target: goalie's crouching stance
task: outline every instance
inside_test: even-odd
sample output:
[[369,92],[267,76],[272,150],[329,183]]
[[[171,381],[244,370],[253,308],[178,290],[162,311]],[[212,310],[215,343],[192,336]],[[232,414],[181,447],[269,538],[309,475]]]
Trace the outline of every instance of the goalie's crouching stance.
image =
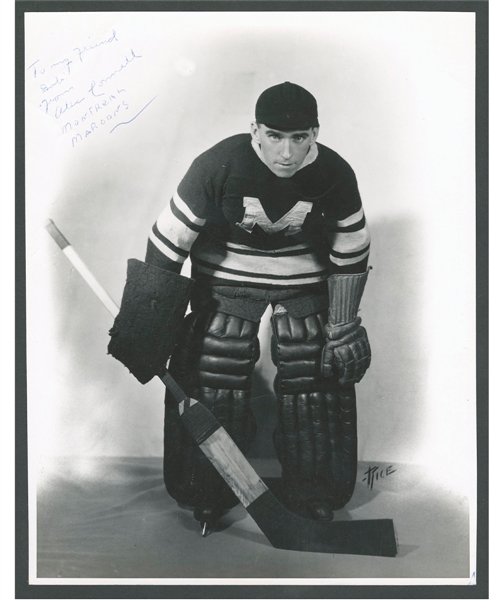
[[[370,363],[370,345],[357,313],[367,278],[370,238],[353,170],[335,151],[316,143],[319,128],[315,98],[302,87],[287,82],[264,91],[258,101],[250,135],[241,134],[224,140],[196,159],[151,231],[145,262],[130,259],[120,312],[110,333],[109,353],[125,364],[142,384],[163,371],[170,357],[169,371],[187,395],[207,406],[245,454],[257,432],[250,405],[252,372],[259,357],[258,327],[268,304],[273,306],[271,351],[277,370],[274,386],[278,405],[278,423],[273,440],[281,464],[286,506],[301,516],[318,520],[328,520],[351,499],[356,479],[357,445],[355,384],[361,380]],[[196,520],[211,524],[239,501],[184,428],[176,401],[167,392],[165,401],[164,472],[167,491],[181,506],[192,507]],[[180,275],[182,264],[189,255],[192,263],[192,279]],[[192,312],[184,316],[190,301]]]
[[[278,372],[275,381],[279,420],[274,439],[286,493],[285,501],[290,509],[304,517],[327,521],[350,500],[355,487],[357,462],[356,402],[354,384],[360,380],[370,363],[370,350],[365,331],[356,315],[368,273],[331,276],[328,283],[332,300],[330,309],[302,316],[296,307],[318,303],[319,296],[278,292],[265,294],[260,290],[245,289],[238,298],[239,305],[247,297],[253,310],[231,309],[232,298],[222,296],[227,289],[214,287],[209,297],[192,298],[193,311],[182,321],[194,280],[130,259],[121,310],[111,331],[110,353],[123,362],[143,384],[162,371],[177,341],[168,370],[187,394],[207,406],[243,452],[247,452],[256,432],[255,420],[250,407],[251,376],[259,356],[258,328],[268,298],[274,306],[272,318],[272,356]],[[188,434],[181,422],[177,403],[167,390],[165,402],[164,477],[168,492],[181,506],[192,507],[196,520],[212,523],[239,501]],[[285,297],[280,304],[275,297]]]

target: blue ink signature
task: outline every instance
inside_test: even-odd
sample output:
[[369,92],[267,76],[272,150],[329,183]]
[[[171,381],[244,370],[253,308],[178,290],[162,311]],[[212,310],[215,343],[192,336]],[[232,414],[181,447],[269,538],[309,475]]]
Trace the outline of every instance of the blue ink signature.
[[61,79],[60,80],[58,76],[56,76],[55,81],[47,85],[48,84],[40,84],[40,88],[43,94],[49,91],[54,87],[57,85],[59,85],[65,81],[65,78]]
[[109,75],[101,80],[98,84],[100,88],[105,83],[106,83],[113,77],[119,73],[130,64],[137,58],[142,58],[142,55],[137,55],[135,54],[133,49],[130,50],[132,57],[130,60],[127,55],[125,58],[125,64],[123,64],[117,69]]
[[[27,69],[28,72],[29,70],[36,65],[39,61],[39,59],[38,59],[30,65]],[[37,76],[37,71],[35,67],[33,70],[33,75],[35,79]],[[42,74],[45,73],[45,69],[42,69]]]
[[[49,106],[52,102],[56,102],[58,101],[60,97],[74,89],[72,85],[71,87],[65,90],[52,98],[48,100],[46,99],[42,99],[39,106],[45,108],[45,112],[47,113],[49,108]],[[58,106],[56,110],[57,112],[57,110]]]
[[84,62],[83,61],[82,57],[84,53],[94,49],[104,44],[110,43],[114,41],[118,41],[115,30],[112,30],[112,36],[108,39],[106,39],[100,42],[90,46],[89,47],[85,46],[81,49],[78,47],[72,49],[77,52],[79,56],[80,62]]
[[66,66],[68,71],[68,73],[66,74],[70,75],[71,74],[70,65],[74,62],[66,58],[62,59],[62,60],[52,64],[51,67],[52,68],[58,66],[62,64]]
[[121,125],[130,123],[138,117],[153,101],[156,97],[156,96],[148,102],[133,118],[128,121],[124,122],[121,122],[114,126],[110,131],[111,134],[115,129]]
[[58,105],[55,110],[54,113],[55,118],[58,119],[68,110],[72,109],[73,108],[85,100],[85,96],[81,98],[69,103],[69,105],[66,101],[64,107],[62,107]]

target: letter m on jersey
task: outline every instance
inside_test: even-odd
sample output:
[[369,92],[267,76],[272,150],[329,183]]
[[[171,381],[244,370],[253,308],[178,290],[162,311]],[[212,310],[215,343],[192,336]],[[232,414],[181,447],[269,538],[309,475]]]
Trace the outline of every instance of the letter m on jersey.
[[243,204],[245,208],[245,213],[242,222],[236,224],[240,227],[251,233],[255,225],[259,225],[267,234],[272,234],[286,230],[285,235],[292,235],[298,233],[301,229],[307,214],[312,210],[313,202],[299,201],[284,215],[277,222],[272,222],[266,214],[258,198],[250,197],[243,197]]

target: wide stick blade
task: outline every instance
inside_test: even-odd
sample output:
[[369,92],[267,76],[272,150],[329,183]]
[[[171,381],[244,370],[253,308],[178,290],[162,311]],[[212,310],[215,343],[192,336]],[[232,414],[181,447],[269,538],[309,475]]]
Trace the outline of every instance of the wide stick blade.
[[[209,410],[200,403],[186,396],[176,385],[169,381],[169,389],[177,388],[178,392],[177,399],[180,405],[181,420],[202,451],[240,500],[268,540],[274,547],[289,550],[344,554],[353,554],[394,557],[397,553],[397,544],[392,520],[388,519],[322,522],[302,518],[287,510],[279,501],[256,472],[228,434]],[[166,382],[170,376],[161,378]]]
[[320,522],[303,518],[288,511],[268,489],[266,492],[248,506],[247,510],[254,519],[270,542],[274,547],[288,550],[341,554],[366,555],[392,557],[397,555],[397,543],[392,519],[386,519]]

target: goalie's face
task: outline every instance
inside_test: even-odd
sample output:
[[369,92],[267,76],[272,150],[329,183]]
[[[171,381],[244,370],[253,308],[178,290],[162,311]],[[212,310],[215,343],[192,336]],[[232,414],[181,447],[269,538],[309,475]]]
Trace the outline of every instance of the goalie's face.
[[263,157],[266,164],[273,173],[279,177],[286,178],[292,177],[296,173],[303,163],[311,145],[316,141],[319,128],[311,128],[302,130],[290,131],[281,131],[253,121],[251,128],[252,137],[260,146]]

